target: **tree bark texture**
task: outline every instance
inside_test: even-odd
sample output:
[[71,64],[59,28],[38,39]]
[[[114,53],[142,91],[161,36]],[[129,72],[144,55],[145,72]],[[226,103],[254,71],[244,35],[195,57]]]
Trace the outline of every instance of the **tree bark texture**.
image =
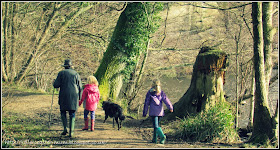
[[3,44],[1,52],[1,62],[2,76],[3,74],[2,80],[7,82],[9,79],[7,69],[8,69],[7,67],[8,63],[7,54],[7,37],[8,21],[8,4],[10,3],[3,3]]
[[99,67],[95,74],[95,75],[99,82],[99,87],[101,95],[103,100],[107,100],[110,99],[114,101],[118,97],[124,81],[124,79],[129,79],[131,74],[135,68],[139,57],[141,53],[147,49],[148,39],[148,34],[146,26],[146,20],[147,22],[145,11],[142,3],[129,3],[125,9],[121,14],[118,21],[113,34],[110,42]]
[[212,49],[208,47],[203,47],[200,51],[196,59],[196,61],[193,67],[193,72],[190,86],[186,93],[180,99],[177,103],[174,104],[174,113],[167,114],[169,120],[177,116],[181,118],[186,117],[190,115],[194,115],[200,112],[208,109],[220,101],[224,101],[225,100],[224,96],[223,85],[225,82],[225,72],[227,65],[227,57],[226,53],[220,50]]
[[8,82],[12,82],[15,75],[15,64],[14,60],[15,46],[15,12],[17,8],[16,6],[17,6],[15,2],[11,2],[11,3],[6,2],[4,3],[3,4],[3,11],[4,15],[3,16],[3,48],[2,46],[3,52],[2,51],[3,57],[3,61],[1,65],[3,76],[4,81]]
[[273,134],[272,125],[272,120],[270,115],[270,111],[268,103],[268,92],[266,88],[265,71],[264,55],[263,44],[263,38],[262,15],[262,3],[260,2],[254,2],[252,5],[252,14],[253,24],[254,46],[254,59],[255,79],[255,83],[256,87],[255,92],[254,117],[253,122],[253,130],[252,135],[250,139],[251,142],[256,143],[269,144],[270,140],[274,138]]
[[267,92],[269,89],[269,83],[271,76],[273,65],[271,54],[272,52],[272,46],[273,36],[274,36],[276,32],[272,25],[273,7],[273,2],[263,2],[262,5],[263,6],[262,13],[263,14],[262,18],[263,24],[263,32],[264,38],[263,36],[264,46],[264,54],[265,72],[266,84]]
[[[272,53],[272,41],[273,41],[276,30],[273,26],[272,20],[273,16],[273,2],[263,2],[262,5],[262,9],[263,17],[262,15],[263,27],[263,32],[264,38],[263,36],[264,46],[264,55],[265,75],[267,95],[268,96],[271,77],[273,65],[271,53]],[[279,123],[278,114],[278,104],[277,102],[276,110],[274,115],[272,118],[273,135],[275,136],[278,141],[278,121]]]

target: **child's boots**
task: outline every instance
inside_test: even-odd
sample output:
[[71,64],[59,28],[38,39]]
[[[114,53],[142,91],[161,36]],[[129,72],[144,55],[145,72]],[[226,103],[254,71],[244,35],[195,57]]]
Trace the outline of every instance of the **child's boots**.
[[153,143],[157,143],[157,139],[158,135],[156,129],[154,129],[153,137],[152,142]]
[[95,120],[93,119],[91,119],[91,131],[94,131]]
[[156,129],[156,131],[160,138],[160,144],[164,144],[166,139],[166,137],[163,132],[161,128],[160,127]]
[[89,119],[88,118],[84,118],[85,125],[83,129],[82,127],[82,130],[88,130],[88,123]]

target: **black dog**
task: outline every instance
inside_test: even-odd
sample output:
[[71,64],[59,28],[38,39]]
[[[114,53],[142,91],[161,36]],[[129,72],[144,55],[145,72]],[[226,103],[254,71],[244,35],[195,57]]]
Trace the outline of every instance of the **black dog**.
[[[118,125],[118,131],[121,127],[121,125],[122,121],[126,118],[125,117],[122,113],[122,108],[117,104],[107,101],[103,101],[102,106],[102,107],[105,112],[105,119],[103,123],[105,123],[105,122],[108,117],[108,116],[112,118],[113,118],[113,128],[114,126],[114,120],[116,120],[116,122]],[[120,123],[119,121],[120,119]]]

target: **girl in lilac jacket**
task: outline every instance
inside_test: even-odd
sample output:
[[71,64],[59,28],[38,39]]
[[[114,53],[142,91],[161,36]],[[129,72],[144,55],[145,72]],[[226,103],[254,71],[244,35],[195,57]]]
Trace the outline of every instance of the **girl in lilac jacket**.
[[160,81],[157,79],[153,81],[152,88],[147,92],[145,101],[144,106],[143,113],[143,117],[147,117],[146,116],[149,109],[149,116],[151,116],[153,124],[154,129],[154,133],[152,142],[155,143],[157,143],[157,136],[159,136],[161,140],[160,141],[161,144],[164,144],[166,137],[163,132],[159,125],[160,120],[164,115],[163,103],[165,103],[165,104],[170,111],[171,112],[173,112],[173,107],[170,101],[166,95],[161,89],[160,85]]
[[91,113],[91,131],[95,130],[94,129],[95,119],[95,112],[97,108],[97,105],[99,101],[100,97],[100,95],[98,87],[98,83],[97,79],[93,76],[89,76],[87,79],[88,84],[86,84],[83,91],[81,100],[79,102],[79,106],[84,102],[84,115],[85,127],[81,130],[88,130],[88,122],[89,120],[87,116],[88,116],[89,112]]

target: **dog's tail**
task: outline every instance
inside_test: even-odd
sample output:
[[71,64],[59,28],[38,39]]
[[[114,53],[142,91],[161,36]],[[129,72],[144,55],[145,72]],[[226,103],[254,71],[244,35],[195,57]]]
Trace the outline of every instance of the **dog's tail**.
[[136,119],[130,116],[126,116],[126,117],[132,119]]

